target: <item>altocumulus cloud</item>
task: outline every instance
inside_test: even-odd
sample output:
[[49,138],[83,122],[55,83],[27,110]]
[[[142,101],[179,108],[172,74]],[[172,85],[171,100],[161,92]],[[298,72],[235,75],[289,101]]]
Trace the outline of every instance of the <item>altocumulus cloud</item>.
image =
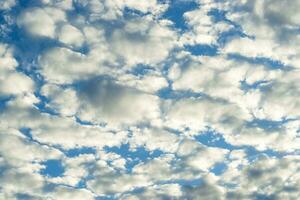
[[300,53],[300,0],[188,0],[1,0],[0,5],[0,199],[16,200],[87,200],[116,199],[130,200],[143,199],[185,199],[208,200],[257,199],[297,199],[300,195]]

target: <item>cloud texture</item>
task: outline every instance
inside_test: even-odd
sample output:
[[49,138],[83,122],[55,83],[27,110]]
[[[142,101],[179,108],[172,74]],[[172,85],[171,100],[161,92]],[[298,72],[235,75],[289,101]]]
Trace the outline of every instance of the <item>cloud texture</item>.
[[229,1],[207,0],[67,0],[63,1],[51,0],[23,1],[7,0],[0,3],[0,199],[35,200],[80,200],[121,199],[125,200],[148,199],[196,199],[203,200],[262,199],[297,199],[300,194],[300,139],[300,0],[237,0]]

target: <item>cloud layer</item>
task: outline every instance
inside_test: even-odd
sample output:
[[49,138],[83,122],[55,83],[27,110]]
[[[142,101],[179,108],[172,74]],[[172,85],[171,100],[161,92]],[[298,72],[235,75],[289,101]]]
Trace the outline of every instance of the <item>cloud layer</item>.
[[53,200],[94,199],[122,199],[126,200],[145,199],[296,199],[300,194],[299,186],[300,148],[300,48],[300,1],[265,0],[223,1],[214,0],[172,1],[148,0],[74,0],[58,1],[54,0],[22,1],[8,0],[0,3],[0,199],[49,199]]

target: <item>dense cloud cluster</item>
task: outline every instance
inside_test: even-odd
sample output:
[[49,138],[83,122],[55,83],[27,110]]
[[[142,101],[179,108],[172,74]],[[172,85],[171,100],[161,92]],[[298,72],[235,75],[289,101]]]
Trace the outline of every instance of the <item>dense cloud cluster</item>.
[[207,0],[35,0],[22,1],[6,0],[0,2],[0,199],[67,200],[121,199],[125,200],[148,199],[197,199],[201,200],[268,199],[297,199],[300,194],[300,49],[300,0],[235,0],[231,1]]

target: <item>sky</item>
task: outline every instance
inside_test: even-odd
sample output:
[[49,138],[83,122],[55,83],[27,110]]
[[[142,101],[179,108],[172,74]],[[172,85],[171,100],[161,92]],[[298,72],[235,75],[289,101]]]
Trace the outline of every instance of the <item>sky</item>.
[[299,199],[300,193],[300,0],[0,0],[0,199],[11,200],[172,200],[264,200]]

